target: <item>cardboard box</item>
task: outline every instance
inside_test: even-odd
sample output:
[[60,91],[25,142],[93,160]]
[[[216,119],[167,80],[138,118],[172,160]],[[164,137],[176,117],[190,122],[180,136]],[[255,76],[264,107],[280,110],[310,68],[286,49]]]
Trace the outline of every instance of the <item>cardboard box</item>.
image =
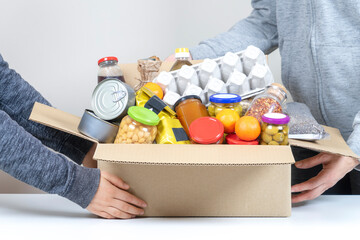
[[[131,187],[130,192],[145,200],[148,204],[144,216],[260,216],[283,217],[291,215],[291,165],[294,161],[290,146],[262,146],[214,145],[162,145],[102,144],[98,143],[94,157],[97,161],[100,169],[117,175],[127,182]],[[35,103],[30,119],[40,123],[89,140],[94,141],[78,132],[77,127],[81,118],[59,110],[37,103]],[[359,158],[356,154],[353,153],[342,138],[338,130],[326,127],[326,131],[332,136],[328,139],[315,142],[291,141],[291,145],[297,146]],[[136,85],[137,72],[135,64],[120,65],[124,72],[125,78],[132,86]]]

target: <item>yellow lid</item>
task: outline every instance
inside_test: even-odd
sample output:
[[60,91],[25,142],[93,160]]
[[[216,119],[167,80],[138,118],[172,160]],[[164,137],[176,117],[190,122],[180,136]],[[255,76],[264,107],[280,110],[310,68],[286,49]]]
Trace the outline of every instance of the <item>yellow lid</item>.
[[175,53],[189,53],[189,49],[187,48],[177,48],[175,51]]
[[175,58],[178,59],[185,59],[183,58],[187,59],[190,58],[190,53],[188,48],[177,48],[175,51]]

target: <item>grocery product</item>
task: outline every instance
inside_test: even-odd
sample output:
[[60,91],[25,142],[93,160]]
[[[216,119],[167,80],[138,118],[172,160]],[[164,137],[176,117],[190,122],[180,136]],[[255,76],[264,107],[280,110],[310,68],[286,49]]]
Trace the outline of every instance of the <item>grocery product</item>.
[[269,69],[265,66],[257,63],[252,69],[249,75],[251,89],[262,88],[263,88],[271,83],[271,74]]
[[252,141],[256,139],[257,139],[261,132],[261,127],[259,121],[255,118],[251,116],[243,116],[236,122],[235,127],[235,132],[238,137],[242,140],[247,141]]
[[178,79],[176,83],[180,94],[183,94],[188,84],[193,84],[197,86],[199,86],[200,85],[198,77],[196,72],[193,68],[186,65],[185,65],[179,70],[178,75]]
[[261,144],[264,145],[287,145],[289,144],[288,139],[289,129],[288,124],[290,120],[289,116],[286,115],[281,113],[267,113],[262,116],[262,121]]
[[190,144],[189,138],[188,137],[179,120],[178,119],[170,118],[163,118],[165,119],[161,119],[157,127],[158,128],[158,132],[155,139],[157,144]]
[[202,117],[197,119],[192,122],[189,128],[190,137],[192,141],[192,143],[203,144],[220,144],[223,142],[224,128],[223,124],[217,119],[216,118],[208,117]]
[[199,68],[199,72],[200,86],[203,88],[205,88],[211,76],[219,79],[221,79],[221,74],[220,69],[216,61],[206,58],[201,64]]
[[101,119],[95,115],[93,111],[86,109],[84,113],[78,126],[78,131],[87,136],[96,140],[101,143],[113,143],[115,138],[118,131],[118,126],[107,121]]
[[290,118],[289,127],[290,129],[288,137],[291,139],[307,140],[310,141],[319,140],[324,138],[328,135],[325,130],[315,119],[312,115],[309,108],[305,104],[296,102],[292,102],[287,104],[286,111]]
[[180,98],[174,105],[174,109],[176,112],[177,116],[181,123],[184,129],[188,136],[190,136],[189,133],[189,127],[192,122],[197,119],[201,117],[204,117],[209,116],[206,107],[202,103],[200,97],[199,97],[195,95],[191,95]]
[[170,91],[167,91],[163,99],[163,100],[169,107],[173,109],[174,105],[176,102],[176,101],[180,99],[181,97],[178,93]]
[[172,67],[171,67],[170,71],[174,71],[180,69],[181,69],[182,66],[186,65],[191,66],[192,64],[190,61],[190,53],[188,48],[177,48],[175,51],[175,55],[176,61]]
[[165,71],[162,71],[153,81],[153,82],[158,84],[162,89],[165,95],[168,91],[176,92],[178,91],[174,76],[170,73]]
[[91,104],[94,112],[97,116],[105,120],[111,120],[115,122],[119,122],[125,116],[127,111],[129,107],[135,105],[135,93],[133,89],[127,84],[122,82],[117,79],[106,79],[99,83],[93,91]]
[[236,145],[259,145],[259,141],[258,140],[248,141],[244,141],[239,138],[235,133],[231,133],[233,134],[228,134],[226,137],[226,142],[227,144]]
[[215,117],[218,113],[224,109],[229,109],[233,110],[237,112],[239,116],[241,116],[242,108],[240,104],[241,98],[240,96],[236,94],[224,93],[220,93],[218,94],[214,94],[209,97],[210,104],[208,107],[208,111],[210,116]]
[[162,63],[158,57],[154,56],[151,57],[146,59],[142,59],[138,60],[138,64],[137,68],[140,74],[140,79],[135,79],[139,81],[139,83],[133,88],[137,91],[147,83],[153,81],[156,76],[157,76],[160,69]]
[[234,53],[230,52],[229,52],[225,54],[221,61],[221,68],[222,80],[226,83],[230,75],[234,70],[238,70],[239,72],[243,72],[243,69],[241,61],[238,55]]
[[199,87],[193,84],[188,84],[183,94],[183,96],[191,95],[195,95],[199,96],[204,104],[206,104],[207,100],[206,102],[206,97],[204,91]]
[[215,78],[211,77],[204,91],[206,92],[207,96],[207,100],[209,100],[211,96],[217,93],[227,93],[227,90],[225,84],[222,80]]
[[240,116],[244,116],[249,108],[253,99],[251,98],[247,98],[249,99],[243,99],[240,103],[241,108],[242,106],[242,111],[240,115]]
[[162,89],[158,84],[151,82],[149,82],[145,84],[144,87],[147,87],[149,89],[156,95],[161,99],[163,99],[163,94],[164,94]]
[[278,113],[282,113],[283,109],[283,105],[285,104],[287,97],[287,91],[283,85],[276,83],[271,84],[271,85],[266,87],[265,92],[255,97],[245,115],[248,116],[252,116],[256,118],[260,123],[261,121],[261,117],[266,113],[272,113],[270,112]]
[[266,61],[264,53],[258,48],[251,45],[247,47],[243,54],[243,63],[244,73],[247,75],[249,75],[253,67],[258,63],[262,65],[266,65]]
[[98,60],[98,64],[99,68],[98,73],[98,83],[99,83],[104,80],[109,78],[113,79],[117,79],[123,82],[125,82],[125,81],[122,70],[118,64],[118,59],[115,57],[111,57],[105,57]]
[[157,126],[160,120],[158,116],[152,111],[146,108],[137,106],[131,106],[128,111],[128,115],[123,118],[120,124],[118,133],[114,142],[115,143],[138,144],[150,144],[154,141],[157,134]]
[[250,91],[250,85],[249,80],[245,74],[235,69],[230,75],[230,76],[227,82],[226,81],[226,86],[229,94],[230,93],[238,94],[240,95],[245,94]]
[[237,121],[240,117],[239,118],[239,113],[234,110],[230,109],[223,109],[225,110],[221,110],[216,116],[216,119],[220,120],[224,126],[224,132],[227,133],[233,133],[235,130],[235,125]]

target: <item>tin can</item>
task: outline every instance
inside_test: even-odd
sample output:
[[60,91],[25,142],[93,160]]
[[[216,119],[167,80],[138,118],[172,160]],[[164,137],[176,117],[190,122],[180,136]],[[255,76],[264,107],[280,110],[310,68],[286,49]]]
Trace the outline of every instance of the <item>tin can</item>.
[[127,113],[128,108],[135,105],[135,92],[128,84],[124,83],[117,79],[106,79],[97,85],[93,92],[91,105],[94,112],[97,116],[104,120],[110,120],[119,123],[121,120]]

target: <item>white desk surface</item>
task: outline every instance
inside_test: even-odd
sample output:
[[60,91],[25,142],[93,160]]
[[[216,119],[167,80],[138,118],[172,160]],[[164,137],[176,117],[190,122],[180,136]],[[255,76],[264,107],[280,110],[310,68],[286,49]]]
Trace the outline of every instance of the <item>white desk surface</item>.
[[128,220],[109,220],[98,218],[71,202],[56,195],[38,194],[0,194],[0,239],[85,239],[111,240],[116,239],[285,239],[289,240],[296,239],[308,240],[313,239],[343,239],[347,238],[360,239],[360,196],[323,196],[307,203],[294,205],[292,209],[292,216],[288,218],[140,218]]

